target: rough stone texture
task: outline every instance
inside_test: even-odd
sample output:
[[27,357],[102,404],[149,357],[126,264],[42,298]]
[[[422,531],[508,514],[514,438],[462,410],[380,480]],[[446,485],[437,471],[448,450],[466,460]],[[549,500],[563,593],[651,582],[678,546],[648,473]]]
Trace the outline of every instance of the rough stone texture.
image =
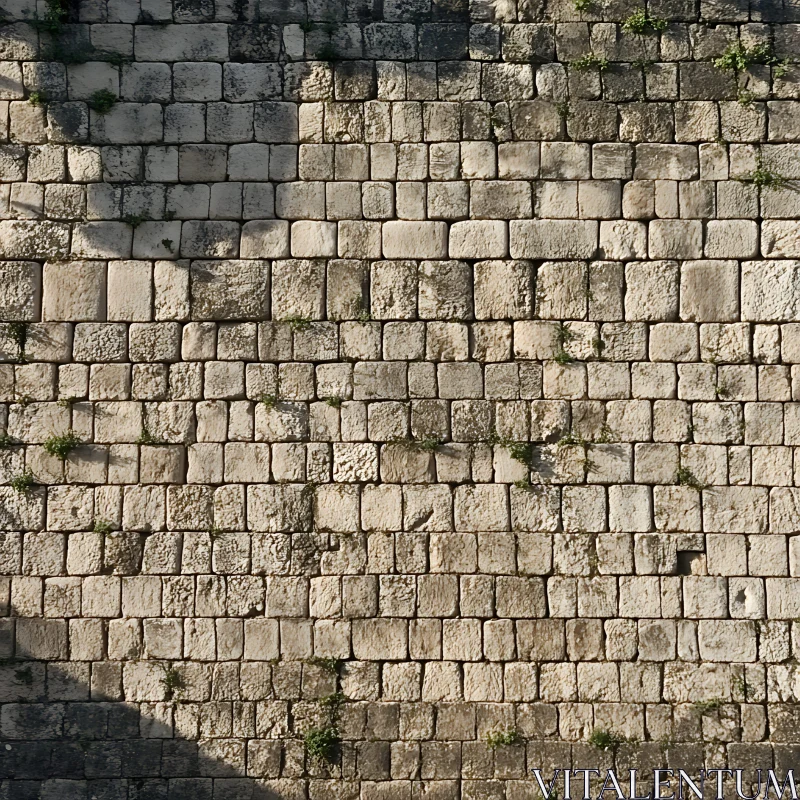
[[[387,0],[377,3],[292,0],[57,3],[16,0],[3,5],[0,26],[0,761],[0,800],[254,800],[520,800],[539,796],[531,768],[637,766],[643,794],[653,767],[793,767],[800,743],[800,227],[800,87],[797,10],[791,3],[648,2],[652,28],[633,36],[624,25],[637,3]],[[760,58],[737,76],[714,65],[737,42]],[[329,763],[313,756],[314,734],[327,728],[340,739]],[[600,750],[600,731],[617,744]]]

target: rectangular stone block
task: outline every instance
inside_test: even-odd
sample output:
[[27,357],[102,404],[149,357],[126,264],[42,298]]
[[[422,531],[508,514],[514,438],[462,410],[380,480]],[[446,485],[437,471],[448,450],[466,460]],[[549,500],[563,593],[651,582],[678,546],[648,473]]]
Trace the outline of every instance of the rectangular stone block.
[[443,222],[391,221],[383,224],[382,237],[383,254],[385,258],[395,259],[440,259],[448,257],[448,237],[447,224]]
[[595,257],[598,244],[598,221],[591,221],[543,219],[539,220],[513,220],[509,223],[510,235],[510,251],[512,258],[551,259],[590,259]]

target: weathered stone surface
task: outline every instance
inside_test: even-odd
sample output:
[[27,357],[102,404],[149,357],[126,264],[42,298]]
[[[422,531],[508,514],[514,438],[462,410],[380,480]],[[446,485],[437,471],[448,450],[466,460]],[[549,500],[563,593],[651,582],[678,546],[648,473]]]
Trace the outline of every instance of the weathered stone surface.
[[220,320],[239,319],[264,319],[269,309],[269,264],[264,260],[239,260],[234,261],[196,261],[192,263],[190,271],[191,307],[193,316],[198,319]]

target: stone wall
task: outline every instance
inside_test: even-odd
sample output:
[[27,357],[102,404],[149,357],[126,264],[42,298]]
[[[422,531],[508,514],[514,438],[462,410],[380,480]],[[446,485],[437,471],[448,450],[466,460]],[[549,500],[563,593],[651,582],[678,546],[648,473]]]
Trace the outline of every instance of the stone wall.
[[528,772],[535,767],[795,767],[800,755],[800,458],[800,67],[800,10],[774,0],[574,0],[237,0],[43,0],[4,0],[0,46],[0,574],[0,799],[235,800],[258,797],[321,800],[532,800],[540,795]]

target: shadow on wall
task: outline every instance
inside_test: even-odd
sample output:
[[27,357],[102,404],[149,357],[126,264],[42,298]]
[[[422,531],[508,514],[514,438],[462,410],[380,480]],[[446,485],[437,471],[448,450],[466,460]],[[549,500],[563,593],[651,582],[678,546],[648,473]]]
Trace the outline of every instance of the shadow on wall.
[[[125,677],[125,683],[146,696],[178,694],[182,679],[167,661],[126,662],[55,662],[29,659],[24,649],[25,639],[41,646],[59,646],[59,638],[66,637],[65,620],[8,618],[2,626],[2,652],[7,655],[0,664],[0,800],[246,800],[274,800],[297,795],[297,785],[277,778],[282,769],[283,741],[276,739],[252,739],[247,743],[245,736],[255,736],[255,704],[220,699],[187,705],[176,699],[137,703],[120,701],[123,668],[139,672]],[[230,668],[231,662],[195,665],[210,688],[211,673]],[[199,731],[199,739],[180,738],[182,731]],[[204,731],[215,730],[215,738],[203,738]],[[20,628],[15,643],[14,622]],[[226,730],[242,737],[219,734]],[[269,675],[270,663],[261,662]],[[246,778],[246,771],[260,775]]]

